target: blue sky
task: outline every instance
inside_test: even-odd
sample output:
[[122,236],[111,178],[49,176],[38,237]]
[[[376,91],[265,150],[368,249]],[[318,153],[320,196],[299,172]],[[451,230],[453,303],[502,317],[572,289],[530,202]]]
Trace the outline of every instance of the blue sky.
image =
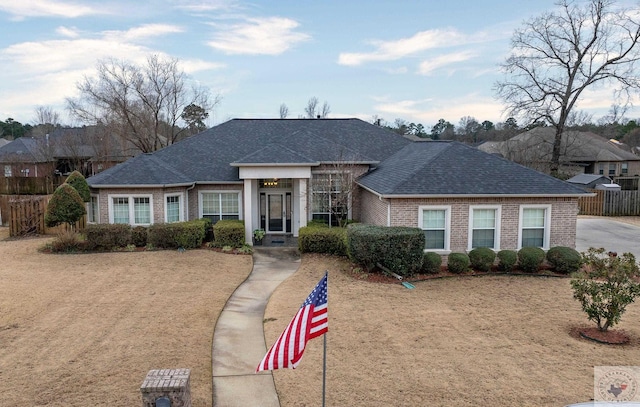
[[[423,124],[429,129],[441,117],[457,125],[462,116],[472,116],[479,120],[504,121],[503,106],[494,98],[493,85],[500,76],[498,65],[508,55],[511,33],[526,19],[554,7],[554,0],[360,1],[308,1],[156,0],[150,1],[0,0],[0,120],[10,117],[23,123],[34,122],[36,106],[51,106],[62,114],[65,123],[70,123],[64,108],[64,98],[76,96],[75,82],[94,74],[97,60],[112,57],[142,63],[150,53],[178,58],[192,79],[223,98],[208,124],[212,125],[237,117],[278,118],[280,104],[286,103],[293,118],[303,115],[307,100],[313,96],[331,105],[330,117],[358,117],[368,121],[375,115],[391,122],[396,118]],[[587,94],[580,108],[593,114],[594,120],[606,114],[610,106],[610,89],[599,89]]]

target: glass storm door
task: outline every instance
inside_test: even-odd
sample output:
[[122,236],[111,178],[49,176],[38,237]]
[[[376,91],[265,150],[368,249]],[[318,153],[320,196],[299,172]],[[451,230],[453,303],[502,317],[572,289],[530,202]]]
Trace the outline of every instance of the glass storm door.
[[267,232],[284,232],[284,194],[267,194],[267,221],[268,227]]

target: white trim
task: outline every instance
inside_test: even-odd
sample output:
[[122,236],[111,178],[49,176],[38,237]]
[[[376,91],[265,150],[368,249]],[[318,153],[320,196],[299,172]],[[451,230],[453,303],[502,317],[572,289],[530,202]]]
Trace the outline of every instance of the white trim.
[[199,218],[204,218],[203,209],[203,194],[208,193],[216,193],[220,194],[225,193],[233,193],[238,195],[238,220],[244,220],[243,213],[243,199],[242,194],[243,196],[242,190],[198,190],[198,210]]
[[185,200],[183,192],[174,192],[172,193],[165,193],[163,199],[164,222],[169,224],[168,217],[167,198],[170,197],[175,197],[175,196],[179,197],[179,218],[177,222],[183,222],[185,218],[184,215],[184,204]]
[[[96,205],[94,213],[94,217],[95,217],[93,221],[90,221],[88,215],[87,218],[87,223],[90,224],[99,224],[100,222],[100,199],[98,194],[92,194],[91,193],[90,198],[96,198]],[[89,209],[91,206],[91,200],[86,204],[87,206],[87,214],[89,213]]]
[[501,205],[469,205],[468,240],[467,247],[469,251],[473,249],[472,245],[473,241],[473,216],[474,210],[479,209],[479,210],[486,209],[495,210],[494,238],[494,247],[490,248],[495,251],[500,251],[500,241],[501,219]]
[[432,251],[436,252],[440,254],[448,254],[450,251],[451,225],[451,213],[452,205],[420,205],[418,208],[419,211],[418,216],[418,228],[425,230],[422,226],[423,224],[423,212],[426,210],[444,210],[445,212],[444,246],[444,249],[425,249],[425,251]]
[[[153,198],[153,194],[108,194],[108,203],[109,223],[112,224],[114,223],[114,217],[113,198],[128,198],[129,214],[129,224],[133,226],[148,226],[154,223],[154,215],[153,208],[154,210]],[[150,223],[146,223],[136,224],[135,220],[134,199],[136,198],[149,198],[150,219]]]
[[548,250],[550,246],[551,213],[552,204],[522,204],[519,208],[518,238],[517,246],[518,250],[522,248],[523,213],[525,209],[545,209],[544,226],[544,230],[543,245],[541,248],[544,250]]

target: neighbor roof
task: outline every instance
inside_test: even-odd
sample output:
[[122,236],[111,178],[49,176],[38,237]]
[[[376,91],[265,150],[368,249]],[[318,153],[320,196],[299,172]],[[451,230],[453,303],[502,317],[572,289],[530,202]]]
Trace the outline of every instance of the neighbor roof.
[[567,180],[567,182],[577,184],[581,184],[586,185],[600,179],[607,180],[608,183],[610,180],[609,178],[601,174],[578,174]]
[[33,163],[50,161],[45,157],[43,145],[38,142],[40,141],[29,137],[20,137],[0,147],[0,162],[29,162]]
[[416,142],[405,147],[382,163],[376,169],[357,180],[360,185],[382,196],[389,197],[433,195],[443,196],[472,195],[509,195],[518,196],[583,195],[584,191],[578,187],[507,160],[478,150],[474,148],[457,142],[447,141],[434,141],[430,142]]
[[[237,167],[243,165],[277,164],[282,165],[304,164],[309,165],[346,161],[357,163],[376,163],[384,160],[411,142],[402,136],[358,119],[233,119],[151,154],[155,160],[185,179],[200,183],[222,183],[239,182]],[[130,171],[130,160],[86,179],[92,187],[102,187],[118,185],[151,185],[159,182],[155,176],[145,171]],[[126,179],[119,183],[117,173],[121,174]],[[162,185],[170,184],[162,181]]]

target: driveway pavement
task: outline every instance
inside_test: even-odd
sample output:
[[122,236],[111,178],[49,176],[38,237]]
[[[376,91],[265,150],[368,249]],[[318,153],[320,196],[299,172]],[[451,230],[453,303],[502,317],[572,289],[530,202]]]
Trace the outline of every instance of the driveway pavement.
[[604,218],[579,218],[577,221],[576,250],[580,252],[586,251],[590,247],[594,247],[598,248],[603,247],[608,251],[614,251],[620,253],[630,252],[640,259],[640,227],[633,225]]

